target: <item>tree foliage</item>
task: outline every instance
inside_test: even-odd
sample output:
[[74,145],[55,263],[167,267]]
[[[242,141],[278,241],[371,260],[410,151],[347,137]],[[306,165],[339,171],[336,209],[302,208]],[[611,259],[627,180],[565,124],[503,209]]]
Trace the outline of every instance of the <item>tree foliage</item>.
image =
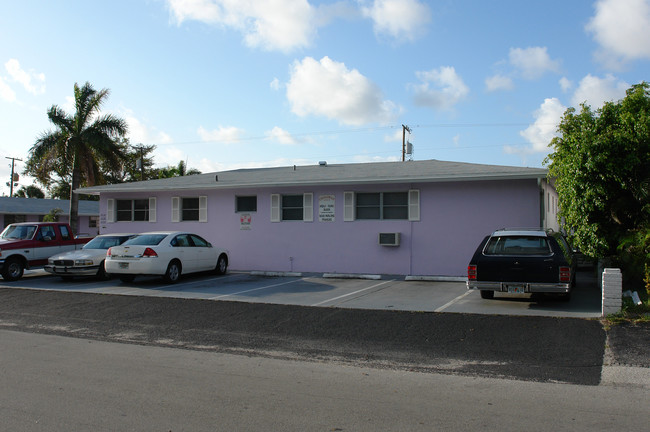
[[614,256],[622,241],[640,230],[646,230],[650,223],[650,84],[643,82],[628,89],[625,98],[618,102],[608,102],[595,111],[583,103],[579,112],[572,108],[566,110],[559,126],[560,135],[551,141],[552,152],[545,161],[549,169],[549,176],[554,179],[560,199],[559,218],[573,241],[584,253],[592,257]]
[[166,178],[184,176],[200,174],[202,172],[194,168],[187,168],[185,161],[181,160],[177,166],[168,166],[157,169],[158,178]]
[[41,199],[45,197],[45,193],[41,189],[34,185],[29,185],[27,186],[22,186],[14,195],[14,197],[31,198],[39,198]]
[[[74,84],[75,114],[68,114],[55,104],[48,111],[47,116],[56,129],[42,133],[31,148],[25,172],[37,178],[39,182],[48,187],[57,180],[70,181],[71,192],[83,185],[91,186],[102,182],[103,173],[100,169],[100,161],[103,168],[118,169],[126,156],[117,141],[126,134],[127,126],[125,121],[110,114],[100,116],[100,111],[109,94],[107,88],[97,91],[88,82],[81,86]],[[73,232],[77,232],[78,216],[78,195],[70,192],[70,224]]]

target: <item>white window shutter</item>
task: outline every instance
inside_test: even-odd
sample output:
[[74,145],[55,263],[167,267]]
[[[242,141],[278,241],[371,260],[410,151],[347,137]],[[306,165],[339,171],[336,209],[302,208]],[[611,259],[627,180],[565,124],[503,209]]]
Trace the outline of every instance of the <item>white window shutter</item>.
[[271,222],[279,222],[281,221],[280,212],[280,195],[278,194],[271,194],[271,218]]
[[172,197],[171,201],[172,207],[172,222],[180,222],[180,197]]
[[409,221],[420,221],[420,190],[409,190],[408,195],[408,201],[409,205],[408,210],[408,217]]
[[115,221],[115,199],[107,199],[107,223],[114,223]]
[[206,222],[208,221],[207,208],[207,196],[200,196],[199,199],[199,222]]
[[156,222],[156,197],[150,197],[149,200],[149,222]]
[[355,201],[355,197],[354,192],[344,192],[344,221],[355,221],[354,215]]
[[303,193],[303,222],[313,222],[313,193]]

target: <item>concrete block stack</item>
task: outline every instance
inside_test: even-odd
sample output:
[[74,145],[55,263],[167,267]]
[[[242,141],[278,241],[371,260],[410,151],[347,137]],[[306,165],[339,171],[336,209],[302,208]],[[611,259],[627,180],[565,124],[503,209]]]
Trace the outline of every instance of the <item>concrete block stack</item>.
[[602,315],[603,317],[609,314],[620,312],[622,304],[622,275],[620,269],[614,268],[605,268],[602,274]]

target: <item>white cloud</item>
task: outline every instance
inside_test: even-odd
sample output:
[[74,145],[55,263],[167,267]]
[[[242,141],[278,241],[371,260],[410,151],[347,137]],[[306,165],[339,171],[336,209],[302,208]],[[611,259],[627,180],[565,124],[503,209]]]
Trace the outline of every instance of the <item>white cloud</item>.
[[316,115],[334,119],[344,124],[359,125],[374,122],[384,123],[390,121],[394,117],[396,109],[394,103],[382,99],[382,94],[379,88],[356,69],[349,70],[344,63],[336,62],[325,56],[319,62],[311,57],[306,57],[301,61],[295,61],[292,66],[290,80],[286,86],[287,90],[286,94],[291,106],[292,111],[299,116]]
[[413,41],[425,32],[428,24],[431,20],[431,13],[428,5],[417,0],[374,0],[369,7],[362,6],[361,10],[363,15],[372,19],[374,31],[378,35],[387,35],[396,39]]
[[540,107],[534,114],[535,122],[526,129],[520,132],[520,135],[529,142],[531,146],[523,149],[519,147],[504,146],[504,152],[509,153],[522,154],[541,153],[548,152],[548,146],[553,138],[557,135],[557,128],[566,109],[566,107],[556,98],[546,98]]
[[515,68],[519,70],[524,79],[536,79],[541,77],[547,72],[559,72],[559,61],[551,59],[547,51],[547,47],[529,47],[524,49],[520,48],[511,48],[509,52],[509,61]]
[[5,68],[13,80],[21,84],[25,89],[25,90],[34,95],[43,94],[45,91],[45,75],[42,73],[37,73],[33,71],[26,71],[22,69],[18,60],[14,59],[10,59],[5,64]]
[[[130,110],[126,110],[126,112],[121,115],[127,123],[128,127],[128,135],[131,145],[144,144],[167,144],[172,142],[171,137],[165,133],[145,124],[133,115],[133,114]],[[71,113],[74,111],[65,111]]]
[[650,8],[650,0],[598,0],[595,5],[595,14],[585,28],[587,32],[592,34],[594,38],[601,46],[601,50],[597,55],[604,63],[615,68],[620,67],[617,63],[619,59],[627,60],[644,59],[650,59]]
[[502,90],[511,90],[514,88],[514,84],[511,78],[503,75],[498,74],[491,77],[486,78],[485,82],[487,91],[492,92]]
[[4,100],[8,102],[14,102],[16,99],[16,95],[9,85],[6,84],[4,80],[0,76],[0,99]]
[[416,72],[416,76],[423,82],[418,85],[409,85],[414,91],[414,97],[416,105],[430,107],[436,109],[445,110],[450,109],[468,95],[469,89],[465,84],[460,76],[456,72],[454,68],[449,66],[445,66],[429,71],[420,71]]
[[211,131],[207,130],[200,126],[197,132],[202,141],[207,142],[215,142],[232,143],[240,140],[243,134],[244,134],[244,130],[233,126],[227,127],[218,126],[218,128]]
[[569,78],[563,77],[559,80],[560,88],[561,86],[562,91],[566,93],[568,91],[572,88],[573,88],[573,82],[568,79]]
[[276,91],[280,89],[280,83],[278,78],[274,78],[269,84],[270,88]]
[[585,103],[595,109],[599,108],[606,102],[611,101],[615,102],[625,97],[626,90],[631,86],[623,81],[617,80],[613,75],[608,75],[604,78],[595,77],[590,74],[582,79],[572,98],[571,102],[574,107],[578,107],[581,103]]
[[403,136],[403,131],[400,127],[399,129],[396,129],[394,133],[387,135],[384,136],[384,142],[402,142]]
[[281,144],[290,145],[296,144],[297,140],[287,131],[281,128],[276,126],[271,130],[266,132],[265,134],[268,138],[276,141]]
[[314,9],[307,0],[167,0],[168,6],[173,17],[178,24],[188,20],[194,20],[237,30],[243,34],[245,44],[250,47],[273,51],[289,52],[295,49],[309,46],[315,35],[317,25]]

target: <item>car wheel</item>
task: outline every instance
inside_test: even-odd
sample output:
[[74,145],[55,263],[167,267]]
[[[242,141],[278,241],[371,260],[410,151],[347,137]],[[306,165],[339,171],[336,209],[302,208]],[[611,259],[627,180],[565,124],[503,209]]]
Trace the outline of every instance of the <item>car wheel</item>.
[[135,275],[123,275],[119,276],[119,278],[122,282],[127,283],[133,282],[135,278]]
[[105,270],[104,261],[102,261],[99,266],[98,270],[96,274],[96,278],[100,280],[106,280],[109,278]]
[[228,262],[227,258],[225,254],[221,254],[218,259],[217,262],[215,269],[215,273],[219,275],[221,275],[225,274],[227,270]]
[[7,281],[14,281],[19,279],[23,276],[24,270],[24,266],[22,262],[18,259],[14,258],[10,258],[5,262],[5,266],[2,273],[3,278]]
[[494,297],[494,291],[488,290],[481,290],[480,292],[481,298],[486,299],[493,299]]
[[163,278],[167,283],[176,283],[180,279],[181,273],[181,265],[179,261],[175,260],[170,262],[164,275]]

